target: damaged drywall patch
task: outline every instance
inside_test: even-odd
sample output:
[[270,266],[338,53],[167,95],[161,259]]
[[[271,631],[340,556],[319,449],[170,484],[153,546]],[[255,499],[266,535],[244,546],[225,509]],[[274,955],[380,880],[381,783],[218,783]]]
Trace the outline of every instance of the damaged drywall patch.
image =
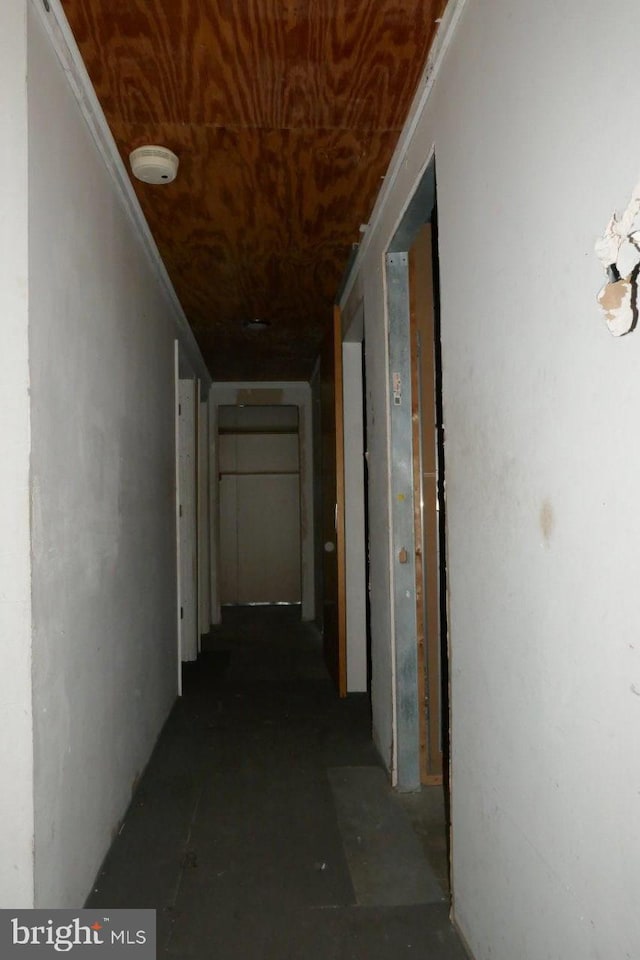
[[635,283],[629,278],[609,282],[598,292],[597,299],[604,313],[607,327],[614,336],[621,336],[631,331],[634,327],[637,320],[637,310],[634,303],[634,293]]
[[632,192],[628,206],[620,217],[615,211],[602,235],[595,244],[595,251],[607,275],[607,282],[598,293],[597,299],[603,312],[608,329],[615,336],[621,336],[630,332],[635,328],[638,318],[638,288],[637,281],[640,270],[640,230],[634,229],[640,217],[640,180]]

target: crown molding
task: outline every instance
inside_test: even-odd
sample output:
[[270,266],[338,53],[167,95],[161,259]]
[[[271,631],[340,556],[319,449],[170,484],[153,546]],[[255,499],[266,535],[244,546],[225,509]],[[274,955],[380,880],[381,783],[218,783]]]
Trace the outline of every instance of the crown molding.
[[392,157],[361,242],[344,278],[339,298],[339,304],[343,309],[352,291],[356,278],[380,223],[388,200],[394,188],[406,154],[410,146],[419,123],[426,109],[433,88],[452,38],[454,34],[467,0],[449,0],[433,43],[417,90],[408,113],[406,121]]
[[211,381],[211,377],[162,259],[123,162],[92,84],[64,11],[59,0],[31,0],[31,4],[42,22],[102,159],[109,172],[123,206],[132,223],[157,278],[173,311],[177,335],[195,375],[200,377],[207,386]]

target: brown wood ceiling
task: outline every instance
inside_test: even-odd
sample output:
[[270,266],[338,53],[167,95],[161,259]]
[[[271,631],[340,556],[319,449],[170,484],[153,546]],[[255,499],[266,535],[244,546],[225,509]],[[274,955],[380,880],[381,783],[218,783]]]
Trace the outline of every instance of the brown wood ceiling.
[[[359,241],[359,224],[367,222],[413,95],[446,0],[63,0],[64,8],[122,157],[144,143],[159,143],[177,152],[181,162],[176,182],[156,187],[132,181],[176,290],[215,380],[309,378],[325,331],[332,322],[331,308],[353,244]],[[270,321],[269,330],[258,333],[243,329],[243,320],[257,317]]]

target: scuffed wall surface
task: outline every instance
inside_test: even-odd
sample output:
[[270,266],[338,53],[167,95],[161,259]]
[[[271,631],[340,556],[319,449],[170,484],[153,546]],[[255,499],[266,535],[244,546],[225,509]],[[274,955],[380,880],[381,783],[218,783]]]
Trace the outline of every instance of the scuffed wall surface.
[[30,343],[32,392],[33,642],[36,838],[36,904],[47,908],[81,906],[130,797],[135,778],[142,771],[176,694],[176,599],[174,488],[173,316],[93,142],[39,19],[31,8],[29,27]]
[[[640,165],[640,127],[630,121],[624,92],[633,86],[630,66],[636,61],[640,10],[635,0],[619,0],[613,12],[592,0],[467,2],[464,14],[368,248],[359,282],[365,290],[369,386],[382,396],[384,339],[381,257],[435,142],[438,189],[446,453],[453,742],[452,798],[454,915],[478,960],[635,957],[640,953],[640,918],[635,900],[640,883],[640,766],[640,659],[639,628],[640,450],[636,415],[640,407],[640,337],[611,338],[594,297],[603,277],[593,246],[613,208],[623,209]],[[380,649],[388,610],[388,539],[379,529],[371,544],[377,617],[374,671],[388,673],[387,652]],[[372,505],[380,525],[384,512],[386,461],[383,435],[376,439]]]
[[2,658],[0,669],[0,769],[2,773],[0,792],[0,908],[33,906],[33,795],[31,681],[31,630],[29,508],[29,462],[30,442],[28,344],[28,183],[27,179],[26,0],[16,0],[0,5],[0,313],[2,332],[0,352],[0,434],[2,438],[2,458],[0,465],[0,647]]

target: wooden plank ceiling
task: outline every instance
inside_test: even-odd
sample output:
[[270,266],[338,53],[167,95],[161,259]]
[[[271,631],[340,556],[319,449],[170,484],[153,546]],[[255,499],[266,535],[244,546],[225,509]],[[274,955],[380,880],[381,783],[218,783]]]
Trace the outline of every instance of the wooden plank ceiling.
[[[324,332],[332,324],[332,303],[361,223],[367,222],[422,70],[446,0],[62,0],[65,11],[121,154],[147,143],[163,144],[178,154],[181,163],[175,183],[155,187],[132,181],[180,300],[215,379],[309,379]],[[249,317],[269,320],[270,329],[257,333],[242,327]]]

